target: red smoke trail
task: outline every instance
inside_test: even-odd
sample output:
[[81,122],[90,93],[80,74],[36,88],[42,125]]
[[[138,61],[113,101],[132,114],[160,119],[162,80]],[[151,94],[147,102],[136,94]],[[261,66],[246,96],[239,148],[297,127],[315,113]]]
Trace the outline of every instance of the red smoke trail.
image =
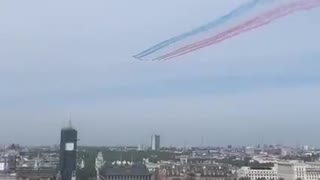
[[215,36],[201,41],[190,45],[188,45],[173,52],[162,56],[154,60],[163,59],[169,59],[177,57],[194,51],[198,49],[203,48],[210,45],[218,43],[243,33],[257,28],[268,24],[275,20],[293,13],[298,10],[301,10],[314,8],[320,5],[320,1],[318,0],[312,0],[314,1],[309,1],[306,3],[302,1],[297,2],[289,4],[268,12],[262,15],[244,23],[229,30],[219,34]]
[[248,31],[250,31],[266,25],[271,23],[273,21],[282,17],[284,17],[299,10],[307,10],[315,8],[319,6],[320,5],[320,1],[319,0],[311,4],[304,4],[304,6],[298,7],[296,9],[292,9],[287,12],[282,12],[279,14],[277,14],[273,15],[273,17],[257,23],[255,24],[250,24],[252,25],[244,28],[245,29],[240,29],[236,31],[230,32],[221,36],[216,36],[212,38],[207,39],[204,43],[200,43],[200,44],[193,47],[189,48],[184,51],[182,51],[179,53],[175,53],[175,55],[169,56],[166,58],[162,58],[166,60],[181,56],[202,48],[215,44],[219,43],[225,40],[233,37]]
[[223,38],[224,36],[228,36],[229,34],[234,33],[238,31],[244,31],[242,30],[249,27],[247,26],[256,26],[256,23],[261,23],[261,21],[264,21],[273,16],[277,14],[275,13],[281,13],[286,11],[291,8],[291,9],[295,7],[296,6],[301,6],[301,4],[304,4],[300,1],[297,3],[292,3],[288,5],[284,6],[281,7],[263,14],[255,18],[244,23],[226,31],[219,34],[213,37],[209,38],[206,39],[196,43],[185,46],[175,51],[168,54],[162,56],[154,60],[156,60],[165,59],[171,56],[175,56],[176,54],[181,53],[192,48],[196,47],[205,43],[211,42],[213,40],[220,39],[218,38]]

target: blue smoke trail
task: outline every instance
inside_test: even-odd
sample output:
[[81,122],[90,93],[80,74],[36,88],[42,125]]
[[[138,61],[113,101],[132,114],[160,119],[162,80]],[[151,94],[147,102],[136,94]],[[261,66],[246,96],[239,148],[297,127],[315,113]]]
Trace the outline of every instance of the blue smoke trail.
[[255,8],[257,5],[262,3],[276,1],[274,0],[253,0],[249,2],[240,6],[229,13],[216,20],[211,22],[206,25],[202,26],[191,31],[174,37],[164,41],[140,53],[134,56],[135,58],[140,59],[161,49],[186,38],[197,34],[201,32],[209,30],[214,28],[222,24],[226,23],[230,20],[245,13],[251,9]]

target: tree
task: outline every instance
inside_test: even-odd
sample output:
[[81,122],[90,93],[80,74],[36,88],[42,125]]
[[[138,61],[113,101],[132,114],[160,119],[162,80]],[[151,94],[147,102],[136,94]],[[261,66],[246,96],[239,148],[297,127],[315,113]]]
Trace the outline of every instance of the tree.
[[150,151],[136,151],[132,150],[128,151],[112,151],[107,148],[103,147],[79,147],[78,156],[80,161],[81,160],[83,159],[85,163],[85,167],[82,169],[78,169],[77,172],[77,177],[81,180],[89,180],[87,179],[96,177],[95,163],[95,159],[97,156],[98,152],[102,152],[104,156],[104,160],[106,161],[106,165],[110,164],[114,161],[120,160],[127,161],[142,162],[143,157],[144,158],[149,158],[150,162],[156,162],[160,160],[174,160],[174,159],[176,155],[175,153],[160,151],[162,152]]

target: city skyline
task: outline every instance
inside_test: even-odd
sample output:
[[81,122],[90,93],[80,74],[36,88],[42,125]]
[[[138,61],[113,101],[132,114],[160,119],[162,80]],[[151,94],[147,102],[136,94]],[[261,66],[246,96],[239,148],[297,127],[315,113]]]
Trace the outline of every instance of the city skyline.
[[[292,143],[280,143],[266,142],[262,139],[257,139],[256,143],[230,143],[226,142],[220,143],[210,143],[207,138],[202,136],[196,143],[187,143],[187,140],[181,141],[177,143],[168,143],[161,140],[161,144],[160,148],[183,148],[181,149],[188,148],[193,148],[197,147],[197,148],[220,147],[230,147],[228,146],[237,147],[254,147],[275,146],[281,146],[291,148],[299,148],[303,149],[307,147],[310,148],[320,148],[320,145],[313,143],[300,142]],[[138,141],[140,143],[128,143],[117,141],[114,144],[110,143],[103,143],[99,144],[91,143],[85,143],[78,139],[78,145],[86,147],[87,146],[97,147],[120,148],[131,148],[136,147],[139,152],[140,147],[142,151],[147,150],[155,150],[152,145],[154,136],[161,136],[159,135],[152,134],[150,142],[150,136],[144,137]],[[7,147],[11,145],[20,145],[29,147],[54,146],[60,146],[62,140],[58,140],[58,143],[49,143],[51,142],[41,143],[37,142],[35,143],[29,143],[14,141],[4,143],[0,143],[0,147]],[[58,139],[57,137],[54,138]],[[60,134],[55,134],[58,135]]]
[[84,180],[92,179],[101,180],[110,179],[117,180],[121,179],[128,180],[187,180],[192,177],[196,177],[200,180],[285,180],[295,180],[300,179],[312,180],[319,179],[320,175],[320,149],[306,145],[302,147],[285,147],[281,145],[272,146],[266,145],[260,145],[256,147],[238,147],[229,145],[226,147],[195,147],[186,149],[180,147],[176,148],[172,147],[159,150],[160,144],[160,135],[152,135],[152,144],[151,151],[147,149],[142,150],[137,147],[100,147],[87,146],[85,147],[77,146],[78,134],[77,130],[73,128],[70,121],[69,126],[61,129],[60,146],[21,146],[16,144],[12,144],[5,147],[0,147],[0,179],[8,180],[23,179],[42,179],[73,180],[77,179]]
[[207,48],[177,60],[161,62],[147,62],[134,60],[131,56],[157,42],[203,24],[214,18],[219,17],[246,1],[242,0],[219,1],[205,0],[196,3],[191,0],[167,0],[152,2],[147,0],[129,1],[77,0],[48,2],[33,0],[18,3],[7,0],[0,2],[0,22],[2,26],[0,30],[0,81],[2,85],[0,89],[0,144],[12,143],[41,145],[46,144],[59,144],[58,131],[67,123],[70,113],[75,127],[79,132],[80,144],[89,145],[150,144],[150,136],[155,133],[161,135],[161,145],[201,145],[201,137],[205,137],[204,144],[212,145],[217,144],[258,144],[262,141],[267,144],[303,144],[320,145],[319,137],[320,75],[320,54],[318,44],[320,36],[319,10],[314,10],[285,18],[265,28],[240,36],[213,48]]

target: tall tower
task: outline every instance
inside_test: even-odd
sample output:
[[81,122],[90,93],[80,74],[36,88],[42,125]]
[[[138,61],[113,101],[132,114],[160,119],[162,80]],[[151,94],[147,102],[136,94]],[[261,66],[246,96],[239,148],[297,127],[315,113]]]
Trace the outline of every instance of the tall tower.
[[60,151],[60,165],[59,165],[61,176],[61,180],[71,180],[75,179],[76,166],[77,140],[77,132],[76,130],[72,128],[71,122],[70,120],[69,127],[61,129]]
[[160,136],[158,135],[152,135],[151,140],[151,149],[157,151],[161,150],[160,149]]

